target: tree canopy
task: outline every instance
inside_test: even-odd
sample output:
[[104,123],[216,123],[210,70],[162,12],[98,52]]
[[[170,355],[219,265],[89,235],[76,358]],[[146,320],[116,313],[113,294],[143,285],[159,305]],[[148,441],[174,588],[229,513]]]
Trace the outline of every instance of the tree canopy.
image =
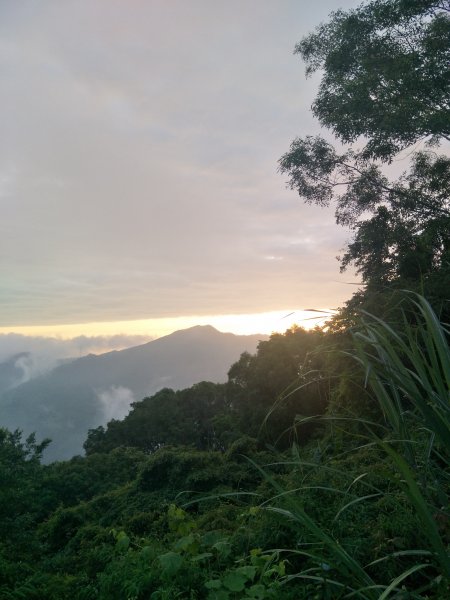
[[362,135],[368,140],[363,154],[368,157],[389,160],[397,152],[423,138],[431,138],[434,142],[443,137],[450,139],[449,101],[450,97],[450,8],[447,0],[374,0],[354,10],[335,12],[329,22],[321,26],[297,45],[296,50],[306,62],[308,75],[318,70],[323,71],[321,84],[312,108],[314,115],[344,143],[353,142]]
[[[354,10],[333,12],[330,20],[300,42],[295,48],[305,61],[307,74],[320,70],[322,75],[319,91],[312,108],[322,125],[333,131],[339,143],[357,143],[338,150],[321,136],[295,138],[288,152],[280,158],[280,171],[289,175],[288,183],[306,202],[324,206],[335,203],[336,223],[351,228],[353,237],[341,258],[341,271],[352,264],[372,291],[397,284],[424,290],[428,296],[442,296],[438,281],[450,277],[450,158],[431,149],[449,138],[450,115],[450,9],[447,2],[434,2],[423,0],[374,0]],[[397,152],[414,143],[426,140],[425,148],[420,151],[411,150],[408,169],[391,182],[383,166],[383,162],[392,162]]]

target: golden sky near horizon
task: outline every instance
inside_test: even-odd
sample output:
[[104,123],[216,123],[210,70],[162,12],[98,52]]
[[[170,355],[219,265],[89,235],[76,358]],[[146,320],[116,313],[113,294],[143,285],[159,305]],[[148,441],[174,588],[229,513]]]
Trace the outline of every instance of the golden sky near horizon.
[[159,336],[197,324],[210,324],[223,331],[238,333],[267,333],[283,331],[293,323],[309,326],[316,323],[294,307],[339,307],[351,296],[353,274],[340,275],[336,257],[352,233],[336,225],[333,209],[305,205],[277,170],[278,162],[296,136],[315,135],[322,131],[310,110],[319,82],[317,77],[306,79],[301,59],[292,53],[296,43],[338,8],[349,9],[360,0],[326,0],[311,5],[307,0],[259,1],[161,0],[106,3],[102,0],[62,2],[24,0],[0,3],[0,83],[2,90],[0,169],[0,207],[2,212],[0,252],[0,334],[68,337],[121,334]]
[[226,315],[192,316],[168,318],[127,320],[127,321],[98,322],[75,324],[4,327],[0,327],[0,335],[14,333],[29,336],[55,337],[61,339],[70,339],[80,336],[111,336],[119,334],[130,335],[141,335],[155,338],[170,334],[174,331],[191,327],[197,325],[211,325],[220,331],[234,333],[239,335],[262,334],[269,335],[275,332],[282,332],[294,325],[310,328],[323,323],[330,315],[330,311],[324,309],[323,313],[307,311],[273,311],[262,313]]

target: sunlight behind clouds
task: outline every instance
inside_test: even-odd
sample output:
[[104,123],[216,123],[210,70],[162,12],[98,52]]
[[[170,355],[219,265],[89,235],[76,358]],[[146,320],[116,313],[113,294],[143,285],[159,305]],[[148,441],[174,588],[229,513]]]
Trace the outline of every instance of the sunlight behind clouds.
[[302,63],[292,53],[295,43],[336,6],[328,0],[312,8],[304,1],[211,3],[205,0],[108,3],[94,0],[65,3],[21,1],[0,6],[0,58],[2,93],[0,168],[1,248],[0,276],[3,288],[0,298],[0,326],[23,326],[178,317],[182,315],[242,314],[273,311],[290,305],[339,305],[349,296],[348,288],[340,283],[336,255],[345,242],[346,232],[336,227],[331,211],[303,205],[277,172],[277,162],[295,136],[320,130],[309,110],[315,91],[315,81],[304,79]]
[[177,330],[184,329],[198,325],[210,325],[223,332],[229,332],[240,335],[263,334],[269,335],[275,332],[283,332],[294,325],[311,328],[317,325],[321,326],[331,315],[332,311],[324,308],[323,313],[304,310],[296,310],[272,311],[261,313],[221,315],[201,315],[167,318],[144,319],[124,321],[100,322],[61,325],[9,327],[0,327],[0,335],[12,332],[25,336],[41,336],[67,340],[81,336],[128,336],[142,336],[143,341],[146,338],[155,338],[167,335]]

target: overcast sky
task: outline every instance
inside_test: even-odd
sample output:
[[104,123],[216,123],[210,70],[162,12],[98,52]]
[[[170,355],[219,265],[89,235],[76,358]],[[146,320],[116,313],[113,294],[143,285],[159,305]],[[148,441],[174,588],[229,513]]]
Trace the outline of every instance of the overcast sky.
[[360,2],[325,0],[123,0],[2,0],[0,4],[0,208],[0,326],[12,331],[19,326],[59,324],[269,311],[338,306],[353,293],[351,274],[340,275],[336,257],[349,234],[335,224],[332,211],[304,205],[277,171],[277,162],[294,137],[320,131],[309,110],[319,80],[305,80],[303,63],[293,52],[294,45],[333,10],[355,6]]

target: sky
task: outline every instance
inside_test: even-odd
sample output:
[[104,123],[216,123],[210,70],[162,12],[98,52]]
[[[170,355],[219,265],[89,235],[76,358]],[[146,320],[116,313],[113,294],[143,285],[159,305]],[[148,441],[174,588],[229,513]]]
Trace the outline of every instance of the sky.
[[335,224],[332,210],[305,205],[277,171],[277,162],[295,137],[319,133],[319,126],[310,113],[319,78],[305,79],[301,59],[292,53],[296,43],[335,10],[360,4],[349,0],[220,0],[3,0],[0,4],[0,131],[0,335],[66,337],[119,335],[155,337],[184,327],[208,322],[222,330],[240,333],[269,333],[303,321],[305,308],[334,309],[351,296],[355,279],[352,273],[340,274],[337,257],[350,234]]

